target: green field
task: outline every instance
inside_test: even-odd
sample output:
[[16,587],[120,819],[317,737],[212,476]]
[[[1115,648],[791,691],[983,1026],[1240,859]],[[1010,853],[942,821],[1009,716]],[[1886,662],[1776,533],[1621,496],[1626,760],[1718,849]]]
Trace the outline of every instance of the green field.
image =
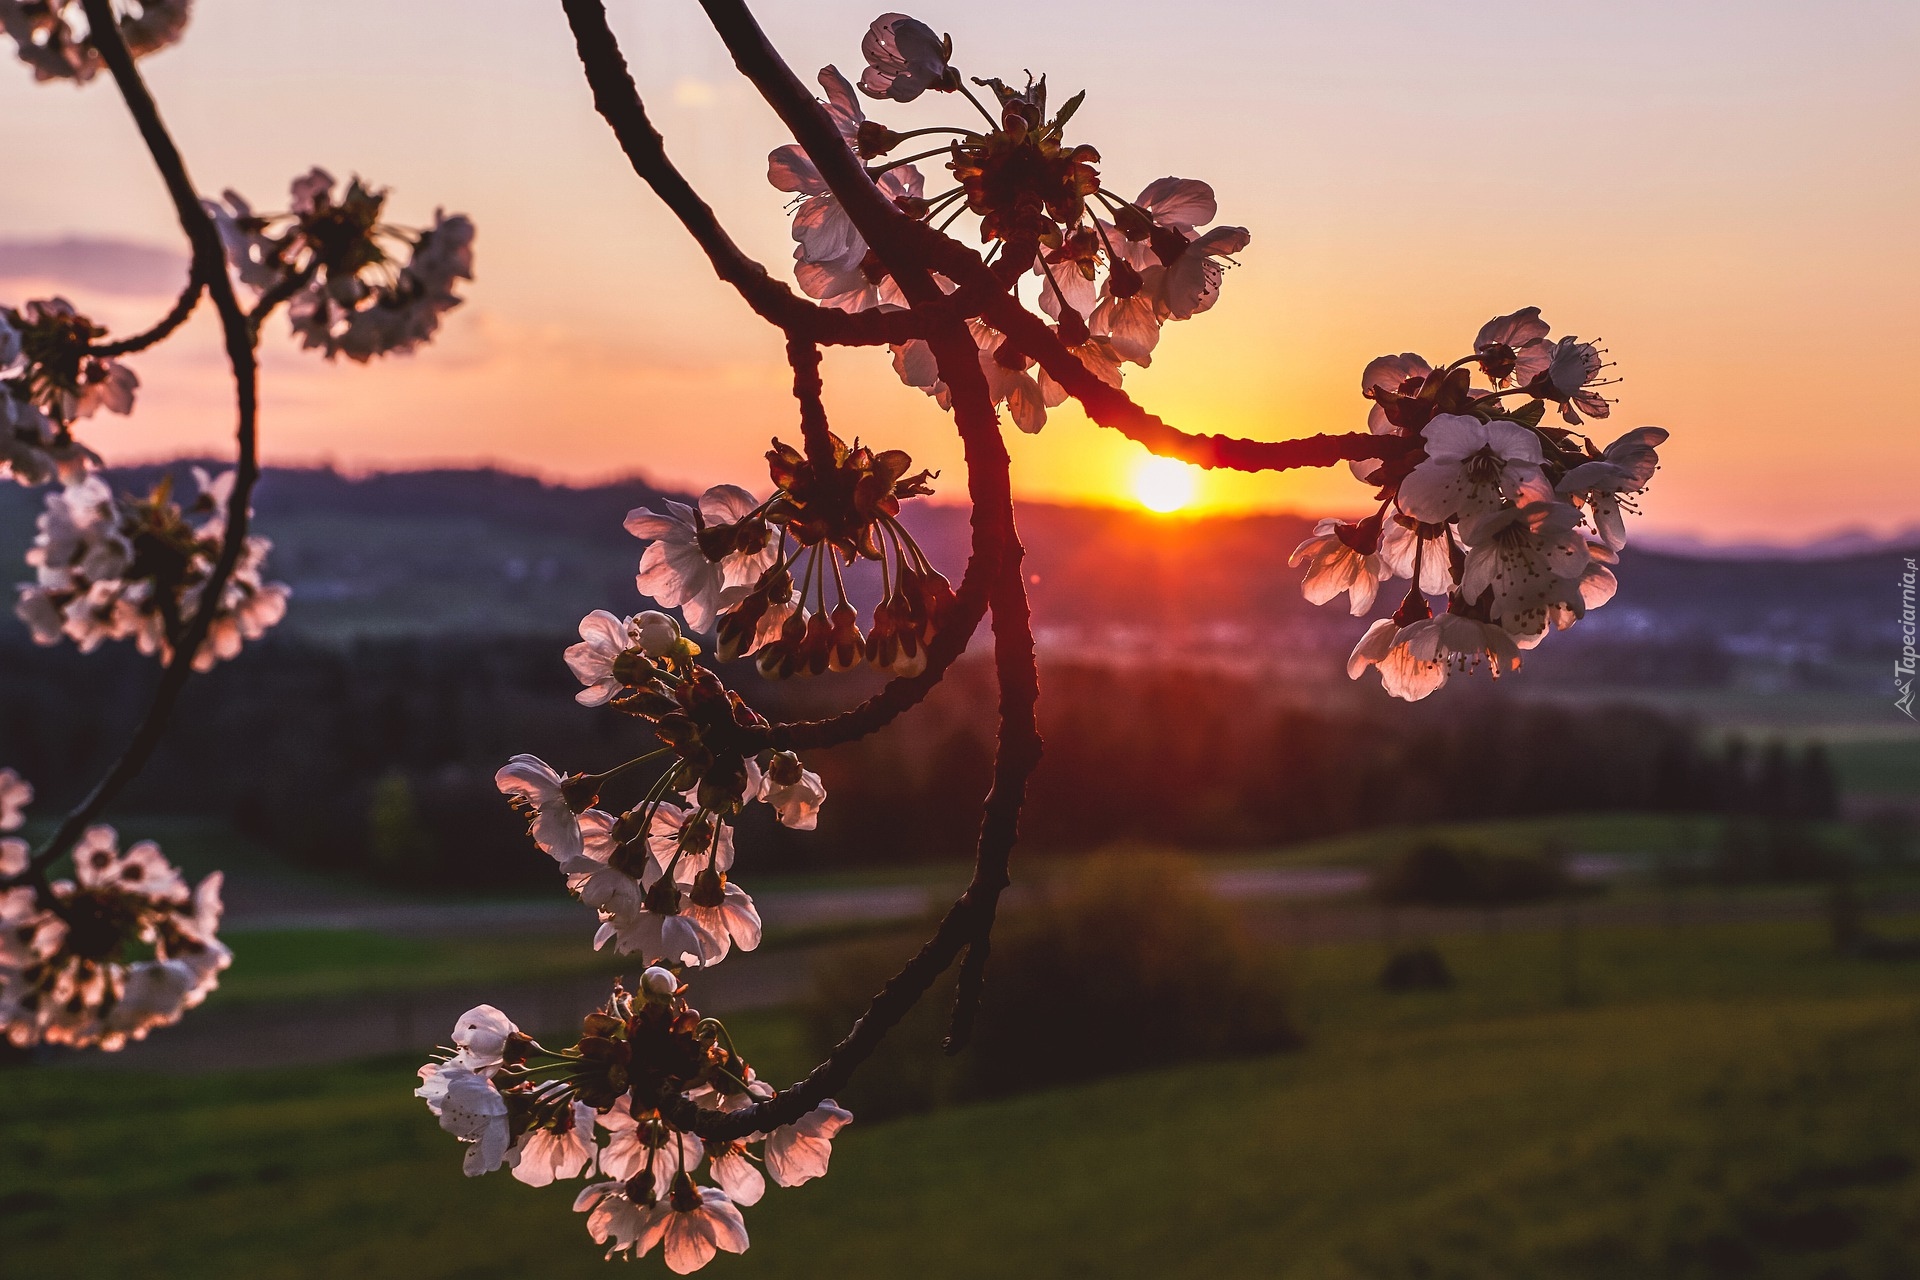
[[[1390,997],[1372,984],[1380,952],[1364,946],[1320,948],[1291,958],[1308,1048],[1276,1057],[1190,1067],[852,1129],[841,1139],[830,1178],[770,1195],[747,1216],[755,1248],[706,1272],[717,1276],[1112,1277],[1904,1277],[1920,1271],[1920,968],[1835,958],[1817,922],[1586,931],[1580,941],[1572,1004],[1557,935],[1456,936],[1442,944],[1460,980],[1453,992]],[[0,1271],[53,1276],[589,1276],[604,1270],[564,1190],[459,1176],[457,1149],[409,1094],[412,1061],[170,1079],[62,1068],[14,1068],[0,1078]],[[737,1040],[776,1079],[802,1069],[796,1018],[762,1014],[733,1020]]]

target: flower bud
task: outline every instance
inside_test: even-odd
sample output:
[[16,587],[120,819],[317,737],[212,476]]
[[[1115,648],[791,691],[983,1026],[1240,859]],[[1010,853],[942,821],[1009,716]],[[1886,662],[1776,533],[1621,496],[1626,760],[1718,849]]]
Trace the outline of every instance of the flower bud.
[[664,1001],[672,998],[679,989],[679,978],[670,970],[659,966],[652,966],[645,970],[641,976],[639,984],[641,992],[647,999],[654,1001]]
[[631,618],[630,630],[640,649],[650,657],[657,658],[678,656],[682,643],[682,637],[678,624],[668,615],[650,609]]

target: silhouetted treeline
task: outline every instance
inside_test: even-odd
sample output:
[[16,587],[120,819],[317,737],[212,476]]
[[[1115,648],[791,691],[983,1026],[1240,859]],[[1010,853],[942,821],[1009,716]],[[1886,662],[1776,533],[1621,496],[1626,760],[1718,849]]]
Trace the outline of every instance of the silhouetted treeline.
[[[1022,826],[1026,850],[1083,849],[1125,839],[1199,848],[1273,844],[1388,823],[1607,810],[1698,810],[1829,817],[1837,803],[1832,774],[1819,750],[1706,750],[1687,725],[1646,709],[1526,705],[1467,683],[1414,707],[1357,697],[1307,710],[1296,691],[1222,674],[1060,665],[1047,670],[1041,707],[1046,752]],[[492,785],[492,774],[513,752],[530,751],[560,766],[601,770],[647,748],[641,728],[615,712],[577,708],[559,640],[372,641],[341,649],[269,641],[190,686],[165,744],[119,805],[122,810],[223,815],[283,854],[321,868],[353,868],[446,891],[546,884],[554,874]],[[989,669],[964,661],[926,705],[864,742],[808,755],[830,788],[817,835],[779,830],[759,806],[742,828],[743,861],[764,869],[960,858],[970,853],[991,765],[994,708]],[[151,663],[114,647],[90,656],[23,646],[0,648],[0,762],[22,770],[52,805],[71,800],[123,744],[156,674]],[[819,714],[875,687],[861,679],[762,684],[746,665],[728,674],[769,715]]]

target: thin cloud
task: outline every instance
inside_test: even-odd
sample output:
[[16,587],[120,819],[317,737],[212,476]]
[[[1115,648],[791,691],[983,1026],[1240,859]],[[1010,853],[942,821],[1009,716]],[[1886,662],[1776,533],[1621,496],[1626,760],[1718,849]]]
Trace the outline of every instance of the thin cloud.
[[70,236],[51,240],[0,239],[0,281],[33,281],[82,291],[132,296],[162,296],[176,294],[185,282],[189,258],[181,252],[146,244],[101,237]]

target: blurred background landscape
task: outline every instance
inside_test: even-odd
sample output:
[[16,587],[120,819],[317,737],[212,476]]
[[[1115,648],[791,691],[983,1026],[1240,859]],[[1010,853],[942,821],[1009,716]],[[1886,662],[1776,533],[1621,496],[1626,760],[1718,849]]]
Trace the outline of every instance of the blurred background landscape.
[[[837,1146],[834,1177],[758,1208],[741,1274],[1084,1274],[1901,1276],[1920,1266],[1914,995],[1920,984],[1920,739],[1887,696],[1905,544],[1865,539],[1789,551],[1629,547],[1618,597],[1500,683],[1457,678],[1438,699],[1407,707],[1342,671],[1362,621],[1306,605],[1284,560],[1308,526],[1292,515],[1157,516],[1141,510],[1028,504],[1022,522],[1044,663],[1046,759],[1034,785],[980,1044],[958,1061],[939,1055],[944,1000],[935,994],[842,1099],[861,1119]],[[67,1274],[590,1274],[566,1198],[460,1179],[433,1120],[409,1095],[411,1070],[463,1009],[484,999],[556,1033],[599,1000],[622,961],[587,948],[591,924],[491,784],[515,750],[598,768],[632,753],[632,727],[574,706],[554,619],[640,607],[624,512],[669,496],[639,481],[576,489],[482,468],[373,475],[271,469],[257,507],[295,601],[283,629],[191,687],[175,730],[121,807],[124,833],[155,836],[192,873],[225,867],[235,965],[207,1007],[118,1056],[15,1062],[0,1109],[0,1224],[10,1260]],[[968,658],[923,709],[868,741],[809,756],[830,787],[817,834],[746,823],[739,869],[768,919],[768,941],[694,984],[772,1079],[792,1079],[830,1046],[964,878],[991,753],[991,673]],[[153,671],[132,653],[39,650],[11,627],[0,642],[0,756],[47,785],[45,814],[118,749]],[[743,662],[727,678],[771,714],[811,714],[860,696],[864,677],[767,685]],[[964,511],[923,502],[910,523],[936,563],[956,579],[966,551]],[[0,492],[0,544],[29,540],[32,495]],[[85,1229],[109,1204],[125,1230]],[[1184,1225],[1141,1220],[1151,1202]]]

